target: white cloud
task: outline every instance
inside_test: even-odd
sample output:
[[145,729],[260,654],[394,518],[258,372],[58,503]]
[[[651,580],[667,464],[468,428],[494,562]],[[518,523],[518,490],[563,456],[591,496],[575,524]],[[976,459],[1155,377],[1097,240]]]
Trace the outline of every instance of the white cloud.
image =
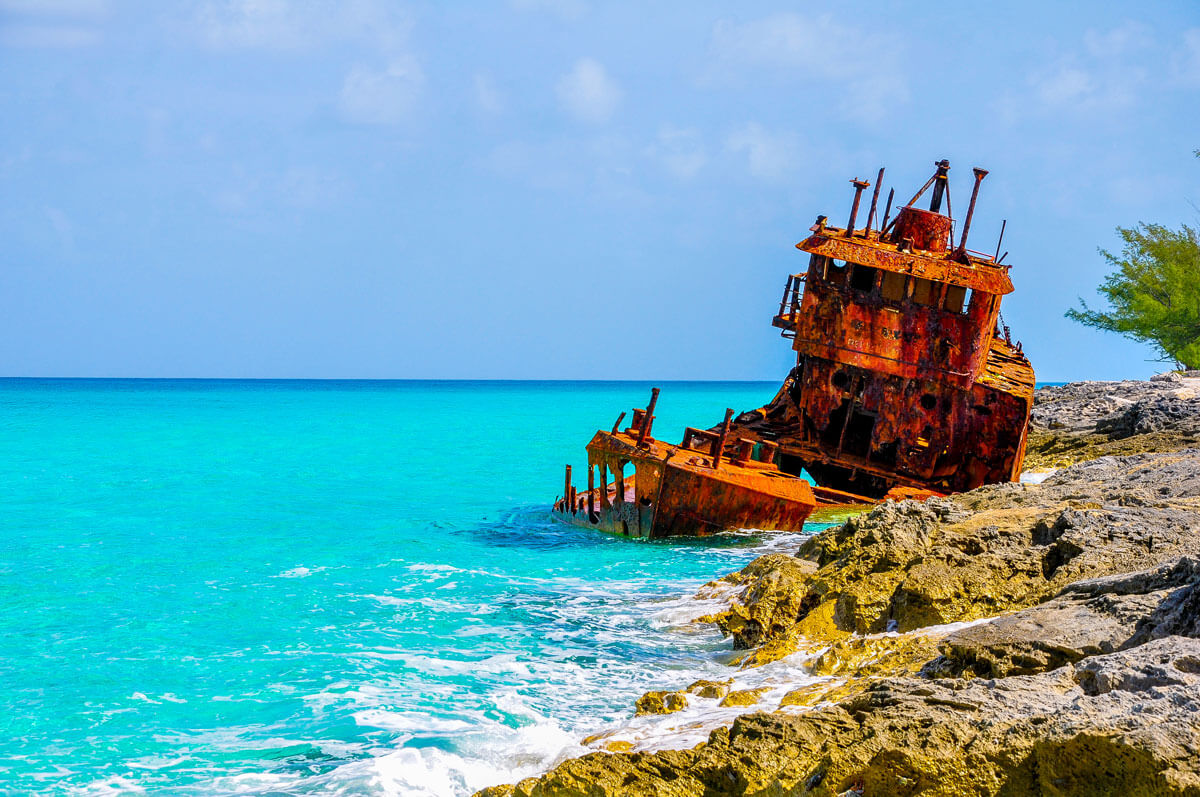
[[65,25],[7,25],[0,28],[0,45],[15,47],[54,48],[73,48],[89,46],[98,43],[101,39],[100,31],[90,27]]
[[729,135],[726,140],[726,148],[733,153],[745,154],[748,171],[751,175],[761,179],[772,180],[780,179],[799,165],[799,145],[794,135],[790,133],[772,133],[755,122],[750,122]]
[[411,24],[395,5],[381,0],[345,0],[339,3],[328,0],[207,0],[196,11],[194,28],[203,41],[213,47],[277,50],[306,50],[343,42],[365,45],[389,54],[402,50]]
[[1186,85],[1200,85],[1200,28],[1191,28],[1183,33],[1181,47],[1174,59],[1174,71],[1178,80]]
[[1130,20],[1108,31],[1088,30],[1084,35],[1084,47],[1091,56],[1099,58],[1115,56],[1142,49],[1150,45],[1152,40],[1149,30],[1144,24]]
[[658,132],[656,142],[646,149],[646,154],[659,161],[668,172],[676,177],[683,179],[694,177],[709,161],[700,133],[694,129],[679,129],[665,124]]
[[101,23],[108,13],[108,4],[102,0],[0,0],[0,14],[8,18],[0,20],[0,45],[19,47],[73,48],[93,45],[101,40]]
[[1068,58],[1044,70],[1031,74],[1027,81],[1034,93],[1034,98],[1046,110],[1057,113],[1072,111],[1099,112],[1115,111],[1134,103],[1136,96],[1136,87],[1145,75],[1140,69],[1125,68],[1122,64],[1106,65],[1093,64],[1085,67]]
[[839,109],[845,116],[871,122],[882,118],[889,110],[907,101],[909,94],[901,40],[895,35],[874,33],[840,24],[827,15],[808,18],[789,12],[743,23],[721,21],[714,26],[710,47],[710,67],[701,82],[712,85],[746,83],[746,70],[765,72],[782,81],[818,83],[829,96],[839,97]]
[[602,65],[594,59],[584,58],[579,60],[571,71],[560,79],[557,86],[557,93],[561,104],[566,111],[578,120],[591,123],[602,123],[611,118],[622,98],[622,93],[618,85],[610,78]]
[[0,0],[0,11],[12,14],[44,16],[94,17],[106,15],[108,11],[108,3],[104,0]]
[[392,60],[383,70],[377,70],[361,65],[355,66],[345,78],[340,96],[340,106],[343,114],[349,121],[366,124],[396,124],[408,118],[421,94],[425,80],[423,73],[415,58],[407,56]]
[[1039,99],[1045,104],[1054,105],[1077,102],[1096,92],[1096,84],[1091,75],[1080,68],[1068,66],[1060,66],[1050,72],[1031,79]]
[[575,19],[583,15],[587,10],[587,4],[582,0],[512,0],[512,5],[515,9],[523,11],[544,11],[567,20]]
[[490,75],[483,73],[476,73],[473,80],[476,103],[481,110],[490,114],[500,113],[504,108],[504,100]]

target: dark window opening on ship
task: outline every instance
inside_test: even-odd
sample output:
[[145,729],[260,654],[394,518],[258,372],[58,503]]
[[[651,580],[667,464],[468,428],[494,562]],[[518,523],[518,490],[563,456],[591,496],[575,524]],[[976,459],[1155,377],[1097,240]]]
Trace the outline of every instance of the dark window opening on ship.
[[850,403],[848,399],[843,399],[840,405],[831,412],[829,416],[828,423],[822,432],[822,439],[825,445],[836,447],[841,437],[842,430],[845,424],[846,416],[849,410]]
[[871,460],[886,466],[894,466],[896,462],[898,445],[896,441],[881,444],[875,447],[870,456]]
[[873,429],[876,419],[873,415],[859,411],[854,411],[849,419],[842,448],[844,452],[853,456],[866,457],[869,451]]
[[905,275],[888,271],[883,272],[881,284],[881,294],[884,299],[889,301],[898,302],[903,300],[905,293],[906,279]]
[[976,405],[974,408],[975,413],[982,416],[989,416],[992,412],[990,408],[986,406],[982,405]]
[[787,474],[794,476],[800,476],[805,467],[805,463],[800,457],[790,454],[780,452],[779,457],[779,470]]
[[918,448],[927,449],[929,448],[931,439],[933,434],[933,429],[931,425],[926,425],[922,431],[920,436],[916,439],[915,443]]
[[789,396],[794,404],[800,405],[803,397],[803,387],[804,381],[803,374],[803,370],[800,370],[800,374],[793,380],[789,390]]
[[947,287],[945,299],[943,303],[943,308],[950,312],[959,313],[963,313],[967,308],[971,293],[970,289],[960,286],[951,285]]
[[846,276],[848,271],[847,264],[843,261],[827,258],[826,263],[826,277],[829,283],[840,287],[845,285]]
[[859,264],[854,264],[851,275],[850,282],[851,288],[864,293],[873,291],[875,286],[878,273],[877,269],[872,267]]
[[849,377],[845,371],[838,371],[833,374],[831,381],[833,386],[839,389],[845,389],[849,382]]
[[927,393],[921,396],[920,403],[923,408],[927,410],[933,410],[937,404],[937,400],[935,396]]

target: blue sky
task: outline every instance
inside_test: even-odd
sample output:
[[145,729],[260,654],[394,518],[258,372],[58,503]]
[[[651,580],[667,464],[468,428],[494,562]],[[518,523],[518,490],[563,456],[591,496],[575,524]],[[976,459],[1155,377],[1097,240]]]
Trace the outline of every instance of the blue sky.
[[1061,316],[1080,294],[1089,300],[1107,268],[1095,248],[1120,246],[1113,228],[1143,221],[1197,225],[1200,213],[1200,5],[1190,2],[1090,4],[1086,15],[1068,3],[815,4],[519,0],[458,4],[252,0],[136,4],[107,0],[0,0],[0,375],[440,378],[781,379],[795,356],[769,323],[788,274],[805,266],[794,245],[819,213],[844,222],[851,196],[849,181],[887,167],[886,185],[905,198],[926,179],[936,158],[950,158],[954,208],[965,210],[975,165],[988,168],[971,237],[976,249],[993,248],[1002,218],[1016,290],[1003,312],[1043,380],[1138,377],[1162,370],[1147,347],[1077,326]]

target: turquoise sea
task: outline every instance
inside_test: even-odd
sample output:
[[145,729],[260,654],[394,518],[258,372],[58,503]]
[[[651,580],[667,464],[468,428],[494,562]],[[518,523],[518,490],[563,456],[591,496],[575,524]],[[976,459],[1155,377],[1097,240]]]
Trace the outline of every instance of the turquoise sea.
[[[690,598],[698,587],[770,549],[795,547],[799,535],[729,534],[705,541],[635,542],[555,523],[547,516],[566,463],[584,464],[583,446],[597,427],[610,427],[618,412],[646,404],[649,383],[102,380],[8,380],[0,384],[0,790],[12,794],[346,794],[453,795],[539,773],[590,733],[629,724],[638,694],[723,674],[730,647],[712,628],[687,622],[700,612]],[[655,433],[676,440],[686,425],[712,426],[729,406],[741,411],[763,404],[778,387],[773,383],[663,383]],[[655,726],[637,731],[652,742]]]

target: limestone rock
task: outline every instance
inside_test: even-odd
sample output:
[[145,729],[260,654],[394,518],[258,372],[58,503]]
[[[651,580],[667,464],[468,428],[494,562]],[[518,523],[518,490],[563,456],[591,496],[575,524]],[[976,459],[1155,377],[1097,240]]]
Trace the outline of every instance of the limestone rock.
[[796,715],[759,713],[738,718],[731,728],[714,730],[707,743],[692,750],[652,753],[594,754],[565,762],[541,778],[481,792],[486,797],[585,797],[741,795],[806,795],[831,797],[859,787],[863,794],[938,797],[965,795],[1185,795],[1200,796],[1200,640],[1168,636],[1131,650],[1099,656],[1046,673],[984,681],[902,679],[879,683],[841,704]]
[[954,673],[971,672],[981,676],[994,677],[1041,672],[1091,656],[1135,647],[1149,640],[1172,635],[1200,637],[1200,559],[1183,557],[1154,569],[1082,581],[1068,585],[1056,598],[1028,609],[952,633],[941,645],[946,659],[941,671]]
[[1188,450],[1167,454],[1107,457],[1064,468],[1039,485],[1004,484],[987,486],[951,498],[883,504],[807,541],[796,558],[777,554],[757,560],[740,573],[746,590],[718,620],[738,649],[784,639],[793,650],[798,630],[814,641],[833,642],[846,633],[872,634],[894,627],[899,631],[993,616],[1048,600],[1073,581],[1152,567],[1182,556],[1200,556],[1200,451]]
[[684,691],[690,694],[694,694],[699,697],[706,698],[717,699],[725,697],[729,692],[732,679],[723,682],[719,682],[707,680],[698,680],[689,685]]
[[1084,382],[1042,388],[1036,391],[1027,444],[1025,467],[1029,469],[1061,466],[1102,456],[1169,451],[1200,445],[1200,378],[1195,371],[1159,375],[1149,381]]
[[785,631],[810,607],[811,600],[806,586],[807,576],[816,569],[812,564],[785,554],[773,554],[757,559],[733,577],[734,582],[748,585],[739,599],[730,609],[716,617],[717,624],[725,633],[733,636],[737,648],[749,648]]
[[769,688],[755,688],[757,689],[736,690],[729,692],[722,701],[720,705],[724,707],[737,706],[748,706],[756,704],[766,692],[770,691]]
[[650,691],[641,696],[636,703],[636,715],[659,714],[667,714],[677,712],[687,707],[687,698],[683,693],[676,691]]

